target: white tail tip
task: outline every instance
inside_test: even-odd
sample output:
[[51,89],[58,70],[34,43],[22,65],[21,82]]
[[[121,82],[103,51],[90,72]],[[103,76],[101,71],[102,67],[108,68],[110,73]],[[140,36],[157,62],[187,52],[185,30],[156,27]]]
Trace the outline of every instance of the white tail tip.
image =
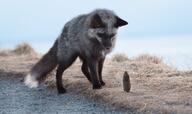
[[37,88],[38,86],[38,82],[34,77],[29,74],[25,77],[24,81],[25,85],[29,87],[30,88]]

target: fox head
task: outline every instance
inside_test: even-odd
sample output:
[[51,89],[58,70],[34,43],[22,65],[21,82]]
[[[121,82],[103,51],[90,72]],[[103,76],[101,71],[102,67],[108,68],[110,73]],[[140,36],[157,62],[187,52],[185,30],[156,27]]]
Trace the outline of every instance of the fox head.
[[117,29],[120,27],[124,26],[128,24],[129,23],[119,17],[113,12],[109,10],[95,10],[95,11],[91,13],[88,30],[88,34],[90,38],[93,38],[97,40],[104,48],[107,52],[110,52],[113,48],[114,47],[117,33]]

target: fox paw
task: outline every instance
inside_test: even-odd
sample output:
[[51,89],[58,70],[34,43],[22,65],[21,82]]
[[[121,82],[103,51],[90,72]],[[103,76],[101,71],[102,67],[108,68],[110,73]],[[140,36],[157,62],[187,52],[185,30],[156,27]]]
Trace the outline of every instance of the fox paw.
[[100,84],[98,85],[93,85],[93,89],[101,89],[102,87]]
[[100,81],[101,85],[104,86],[105,84],[105,82],[104,81]]
[[59,88],[58,91],[59,95],[60,94],[66,93],[66,89],[64,88]]

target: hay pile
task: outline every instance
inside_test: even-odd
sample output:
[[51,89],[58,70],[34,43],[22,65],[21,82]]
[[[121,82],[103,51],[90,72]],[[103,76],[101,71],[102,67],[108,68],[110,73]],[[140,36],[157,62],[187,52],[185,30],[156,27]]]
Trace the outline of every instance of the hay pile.
[[16,49],[0,49],[0,56],[3,56],[1,57],[6,56],[19,56],[26,55],[34,57],[37,57],[38,55],[34,49],[27,43],[23,43],[18,45],[14,48]]

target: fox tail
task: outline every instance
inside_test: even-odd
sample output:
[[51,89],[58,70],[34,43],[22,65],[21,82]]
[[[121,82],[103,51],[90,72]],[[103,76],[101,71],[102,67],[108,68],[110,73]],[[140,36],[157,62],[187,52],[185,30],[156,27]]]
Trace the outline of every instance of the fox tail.
[[34,88],[38,87],[39,84],[41,80],[45,78],[49,72],[50,73],[57,65],[57,49],[58,41],[56,40],[54,44],[50,50],[34,65],[29,73],[25,78],[24,81],[25,85],[26,85],[30,88]]

